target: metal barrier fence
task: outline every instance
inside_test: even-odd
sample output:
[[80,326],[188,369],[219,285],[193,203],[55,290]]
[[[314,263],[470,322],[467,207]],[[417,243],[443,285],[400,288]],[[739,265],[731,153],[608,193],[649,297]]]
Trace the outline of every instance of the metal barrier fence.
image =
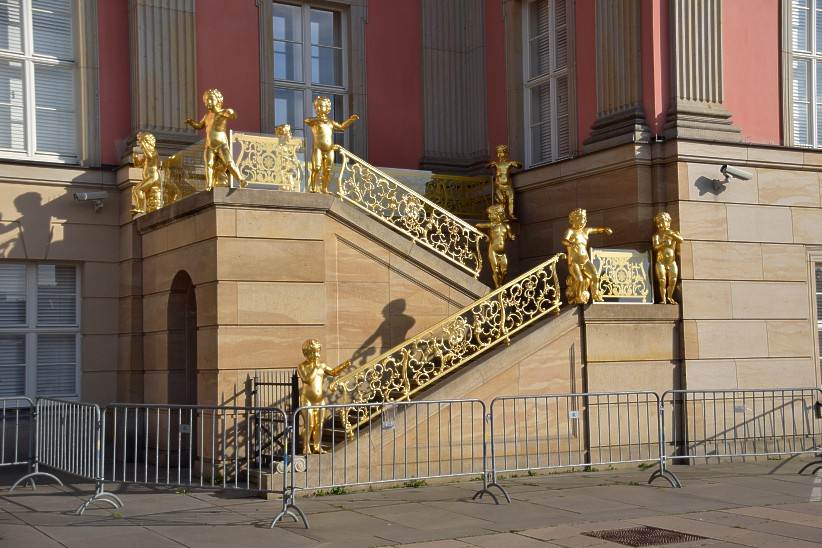
[[[297,521],[298,515],[308,529],[308,521],[294,501],[297,490],[333,489],[356,485],[413,482],[436,478],[470,476],[482,476],[483,486],[474,496],[475,500],[488,493],[497,504],[497,498],[489,490],[486,445],[485,405],[481,400],[467,399],[463,400],[408,401],[385,404],[337,404],[299,408],[293,415],[292,423],[298,427],[292,430],[291,461],[296,460],[299,424],[308,419],[308,412],[333,417],[335,425],[348,422],[358,423],[365,419],[349,440],[345,430],[336,426],[326,433],[327,452],[306,455],[305,472],[299,472],[294,465],[289,468],[289,480],[285,488],[282,511],[272,520],[271,528],[287,515]],[[382,411],[376,414],[376,406]]]
[[637,463],[658,463],[658,469],[652,475],[649,482],[659,477],[665,479],[673,486],[679,486],[679,480],[668,470],[660,457],[664,436],[664,426],[659,397],[656,393],[645,391],[626,392],[553,394],[526,396],[497,397],[490,404],[490,444],[492,481],[496,483],[498,473],[569,468],[589,469],[596,466]]
[[271,407],[280,409],[290,415],[299,405],[299,381],[296,369],[275,369],[256,371],[253,377],[249,377],[251,402],[252,407]]
[[12,397],[10,398],[0,398],[0,466],[5,466],[25,464],[32,465],[34,450],[34,402],[28,397]]
[[[685,390],[666,391],[662,396],[663,412],[672,417],[661,460],[675,463],[700,462],[719,462],[723,459],[737,460],[774,457],[783,455],[818,454],[822,451],[822,391],[816,388],[787,388],[783,389]],[[814,464],[821,465],[822,461],[817,460],[805,465],[800,473]]]
[[105,420],[107,424],[106,450],[108,458],[103,460],[105,481],[165,486],[271,491],[273,476],[285,454],[275,450],[274,438],[287,440],[287,417],[283,411],[273,408],[183,405],[113,404],[105,408]]

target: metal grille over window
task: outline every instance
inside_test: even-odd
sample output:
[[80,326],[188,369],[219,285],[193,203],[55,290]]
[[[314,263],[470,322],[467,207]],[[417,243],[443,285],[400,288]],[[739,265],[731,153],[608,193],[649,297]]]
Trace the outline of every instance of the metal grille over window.
[[532,0],[527,4],[524,14],[525,21],[524,28],[527,29],[525,50],[527,54],[525,84],[526,136],[527,143],[526,160],[529,166],[555,161],[568,156],[570,149],[570,112],[568,66],[568,17],[566,0]]
[[77,161],[76,65],[75,61],[73,0],[3,0],[0,4],[0,154],[14,158]]

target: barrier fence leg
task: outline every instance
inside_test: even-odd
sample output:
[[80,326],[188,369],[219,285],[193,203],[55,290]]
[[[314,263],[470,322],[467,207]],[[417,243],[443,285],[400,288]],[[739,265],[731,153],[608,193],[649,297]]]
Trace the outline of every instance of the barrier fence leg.
[[490,490],[491,487],[496,487],[503,495],[508,503],[511,503],[511,499],[507,491],[498,483],[497,483],[495,475],[493,471],[489,471],[484,474],[483,479],[483,488],[477,491],[471,500],[481,499],[486,494],[488,494],[498,506],[500,504],[497,496],[493,494]]
[[[483,461],[483,487],[474,494],[472,500],[481,499],[487,493],[493,500],[495,504],[500,505],[498,498],[490,491],[489,487],[496,487],[505,497],[507,502],[511,503],[510,496],[502,486],[497,483],[496,478],[494,459],[494,443],[493,412],[486,415],[484,404],[483,407],[483,453],[482,457]],[[490,440],[491,450],[491,470],[489,470],[488,459],[486,428],[485,423],[490,423],[491,441]]]
[[90,505],[99,502],[104,502],[111,505],[113,508],[118,509],[123,507],[123,501],[116,495],[114,493],[106,492],[104,488],[104,484],[102,480],[97,480],[96,484],[95,493],[90,498],[80,505],[75,512],[78,515],[82,515]]
[[[285,461],[285,466],[283,470],[282,505],[282,509],[273,519],[269,528],[273,528],[286,517],[290,517],[295,522],[302,521],[305,528],[309,530],[309,524],[307,518],[303,512],[295,502],[295,477],[294,477],[296,465],[296,429],[292,418],[292,423],[287,429],[287,433],[285,437],[286,443],[283,457]],[[288,441],[291,438],[291,446],[289,452]],[[298,411],[295,411],[292,417],[296,418]],[[291,481],[289,486],[288,477]]]
[[666,442],[665,435],[664,408],[664,404],[661,400],[658,406],[658,428],[659,450],[659,467],[650,476],[648,480],[648,484],[652,484],[656,479],[661,478],[665,479],[674,488],[682,488],[682,483],[674,473],[667,469],[666,462],[665,446]]
[[31,446],[31,461],[28,467],[28,472],[16,481],[10,488],[10,492],[13,492],[18,485],[25,482],[31,484],[32,489],[36,489],[36,483],[34,478],[40,476],[51,479],[61,486],[63,486],[63,482],[59,478],[52,474],[40,471],[39,466],[39,462],[40,424],[37,411],[36,406],[31,408],[31,415],[34,428],[33,442]]

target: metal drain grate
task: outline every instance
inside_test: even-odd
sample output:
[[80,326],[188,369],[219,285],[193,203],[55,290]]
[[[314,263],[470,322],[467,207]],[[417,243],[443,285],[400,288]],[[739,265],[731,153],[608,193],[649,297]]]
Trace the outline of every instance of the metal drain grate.
[[646,526],[630,528],[594,531],[582,533],[584,535],[625,545],[637,547],[641,546],[662,545],[694,541],[706,539],[706,537],[664,529]]

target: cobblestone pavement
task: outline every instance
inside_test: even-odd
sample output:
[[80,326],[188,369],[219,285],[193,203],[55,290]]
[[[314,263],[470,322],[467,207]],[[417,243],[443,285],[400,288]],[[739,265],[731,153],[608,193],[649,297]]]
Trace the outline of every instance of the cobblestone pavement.
[[114,548],[221,547],[409,546],[439,548],[466,547],[621,546],[581,534],[589,531],[645,525],[699,535],[707,539],[673,546],[819,546],[822,540],[822,476],[796,474],[804,462],[795,458],[752,464],[731,464],[675,468],[686,486],[675,490],[659,481],[654,487],[644,484],[649,472],[636,469],[509,478],[500,481],[509,491],[514,502],[495,506],[487,497],[481,503],[470,500],[480,482],[466,482],[319,497],[302,497],[297,500],[310,519],[310,530],[289,521],[271,531],[267,525],[279,509],[280,501],[243,496],[239,493],[189,492],[130,486],[111,486],[126,503],[121,511],[93,508],[81,517],[72,513],[90,492],[90,484],[57,487],[42,485],[35,491],[23,487],[9,494],[7,488],[21,470],[5,470],[0,479],[0,546],[28,548],[53,547]]

